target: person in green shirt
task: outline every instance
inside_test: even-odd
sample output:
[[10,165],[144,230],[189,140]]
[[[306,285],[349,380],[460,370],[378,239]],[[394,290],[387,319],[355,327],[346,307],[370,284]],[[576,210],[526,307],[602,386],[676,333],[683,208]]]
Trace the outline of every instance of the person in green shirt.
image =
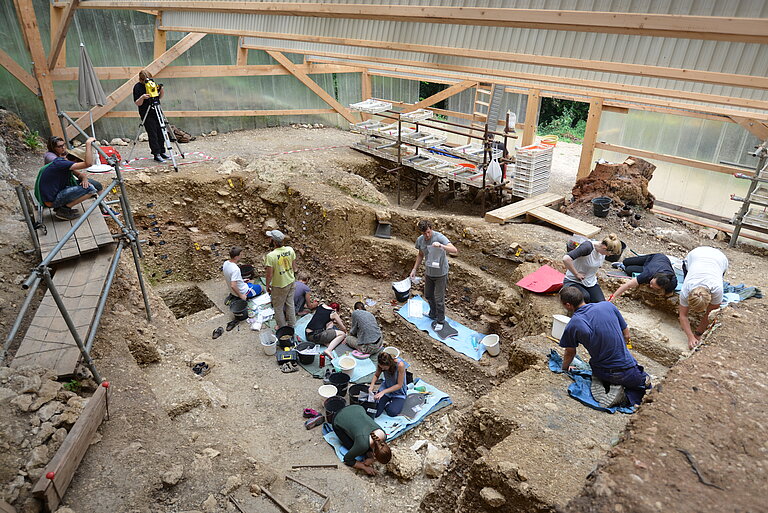
[[[363,471],[369,475],[373,476],[377,475],[377,471],[373,467],[374,459],[379,462],[385,464],[391,460],[391,451],[386,442],[386,434],[380,426],[372,419],[368,415],[363,407],[359,405],[350,405],[341,409],[335,416],[333,422],[333,427],[343,446],[348,449],[343,461],[346,465]],[[357,456],[364,456],[364,461],[358,461]]]
[[295,326],[296,322],[294,303],[296,255],[292,247],[285,245],[286,235],[278,229],[265,232],[271,240],[271,245],[274,249],[265,256],[266,278],[266,287],[271,296],[271,303],[274,310],[274,315],[278,328],[285,326]]

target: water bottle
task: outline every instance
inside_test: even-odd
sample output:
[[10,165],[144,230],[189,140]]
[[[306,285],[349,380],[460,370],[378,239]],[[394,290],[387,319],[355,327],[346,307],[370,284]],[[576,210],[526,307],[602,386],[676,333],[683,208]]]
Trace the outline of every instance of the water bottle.
[[325,366],[325,356],[324,354],[320,354],[319,357],[319,367],[322,368]]

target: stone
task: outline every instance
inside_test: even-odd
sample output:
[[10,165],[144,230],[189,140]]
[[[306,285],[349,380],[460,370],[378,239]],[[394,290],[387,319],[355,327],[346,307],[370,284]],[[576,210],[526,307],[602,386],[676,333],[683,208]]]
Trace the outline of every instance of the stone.
[[208,447],[202,451],[203,456],[207,457],[211,459],[215,458],[221,454],[220,451],[218,451],[210,447]]
[[201,506],[201,510],[205,513],[216,513],[218,510],[218,505],[215,497],[213,494],[209,494],[206,500],[202,502]]
[[442,475],[450,464],[452,456],[452,454],[450,450],[437,447],[431,444],[428,444],[423,466],[424,472],[428,477],[438,478]]
[[38,417],[44,422],[50,419],[55,414],[62,412],[64,409],[64,404],[58,401],[51,401],[40,408],[37,412]]
[[391,213],[387,211],[379,210],[380,211],[376,211],[376,220],[382,223],[390,223],[391,221]]
[[34,374],[27,377],[22,377],[16,390],[18,394],[33,393],[37,393],[43,383],[39,375]]
[[489,487],[485,487],[480,490],[480,495],[483,501],[489,506],[493,508],[497,508],[505,504],[506,500],[504,496],[499,492],[493,488]]
[[41,444],[45,443],[51,436],[55,433],[56,429],[51,422],[45,422],[40,425],[35,436],[35,442]]
[[239,222],[237,223],[233,223],[227,224],[224,228],[224,232],[232,234],[238,234],[245,235],[247,234],[247,230],[244,224]]
[[139,172],[134,175],[134,178],[138,180],[140,183],[144,184],[148,184],[151,182],[151,178],[146,173],[142,172]]
[[58,382],[59,381],[46,380],[40,387],[37,393],[38,396],[30,407],[30,411],[36,411],[44,404],[53,400],[57,397],[59,392],[63,387],[62,383]]
[[409,480],[418,475],[422,467],[422,462],[420,456],[414,451],[410,449],[399,449],[391,448],[392,457],[386,468],[391,473],[403,480]]
[[21,412],[25,412],[29,411],[30,406],[33,401],[33,396],[30,394],[22,394],[17,396],[12,400],[10,402],[11,405],[17,407]]
[[201,353],[196,356],[190,361],[190,366],[193,367],[199,363],[206,363],[211,370],[216,365],[216,361],[212,355],[208,353]]
[[169,487],[174,486],[180,482],[183,476],[183,466],[179,464],[171,465],[171,468],[164,472],[161,477],[161,480],[164,486]]
[[40,446],[34,447],[30,453],[30,458],[27,462],[25,468],[29,470],[30,469],[43,466],[47,464],[49,460],[49,448],[45,445],[38,445]]
[[204,391],[208,397],[212,406],[217,407],[226,408],[228,405],[228,400],[226,394],[219,388],[214,385],[214,384],[207,381],[202,381],[201,385]]
[[143,133],[139,134],[137,141],[140,142],[146,142],[149,140],[148,136],[146,132],[141,132]]
[[230,175],[233,173],[241,170],[241,168],[236,162],[229,160],[225,160],[216,170],[217,173],[223,175]]
[[242,486],[242,479],[240,475],[233,475],[228,477],[226,482],[224,486],[220,491],[221,494],[226,496]]
[[57,509],[55,513],[76,513],[74,510],[68,507],[61,507]]

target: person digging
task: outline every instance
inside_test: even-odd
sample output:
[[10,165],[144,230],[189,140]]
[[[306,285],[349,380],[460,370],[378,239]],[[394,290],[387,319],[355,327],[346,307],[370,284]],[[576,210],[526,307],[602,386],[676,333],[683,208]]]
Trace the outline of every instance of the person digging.
[[[346,465],[363,471],[370,476],[376,476],[378,472],[372,466],[375,460],[386,465],[391,459],[391,451],[386,442],[386,433],[374,420],[370,418],[363,407],[359,405],[350,405],[341,409],[335,416],[333,422],[333,427],[343,446],[348,449],[343,460]],[[358,461],[357,456],[364,456],[364,461]]]

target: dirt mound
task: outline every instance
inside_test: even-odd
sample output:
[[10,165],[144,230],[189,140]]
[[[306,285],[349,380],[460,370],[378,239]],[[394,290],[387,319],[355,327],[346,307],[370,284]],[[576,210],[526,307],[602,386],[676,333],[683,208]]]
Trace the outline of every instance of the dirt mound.
[[653,207],[655,198],[648,190],[648,185],[656,166],[642,159],[635,157],[629,157],[622,163],[598,163],[593,171],[585,178],[578,180],[572,191],[574,203],[583,203],[591,201],[593,198],[603,196],[613,199],[614,203],[634,205],[649,209]]
[[31,149],[25,141],[25,136],[30,132],[27,126],[16,114],[1,108],[0,109],[0,136],[5,142],[8,155],[21,155],[26,153]]

